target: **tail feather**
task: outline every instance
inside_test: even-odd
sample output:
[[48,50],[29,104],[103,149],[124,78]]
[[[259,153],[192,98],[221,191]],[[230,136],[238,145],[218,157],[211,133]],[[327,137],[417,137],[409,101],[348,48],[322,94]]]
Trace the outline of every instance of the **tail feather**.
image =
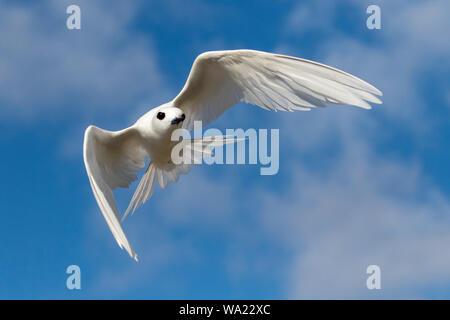
[[195,139],[187,139],[186,146],[192,153],[191,154],[194,160],[194,163],[183,163],[176,165],[171,162],[162,166],[158,166],[152,162],[150,162],[129,204],[129,205],[121,219],[122,223],[130,213],[132,214],[144,203],[152,196],[156,180],[157,180],[161,188],[165,189],[169,183],[178,181],[180,175],[188,173],[191,165],[201,163],[202,158],[213,155],[211,148],[245,140],[245,138],[232,138],[226,134],[222,136],[214,136]]
[[142,177],[140,182],[132,198],[126,211],[122,217],[120,222],[123,222],[130,212],[132,208],[132,214],[146,201],[152,196],[154,188],[155,174],[157,169],[155,167],[152,162],[150,162],[143,177]]

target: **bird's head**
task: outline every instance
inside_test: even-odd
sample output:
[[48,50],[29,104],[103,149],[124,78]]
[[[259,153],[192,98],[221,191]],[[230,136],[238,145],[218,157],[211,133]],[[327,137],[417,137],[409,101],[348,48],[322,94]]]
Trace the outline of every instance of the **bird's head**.
[[163,135],[167,134],[171,134],[175,129],[180,128],[182,124],[185,119],[185,114],[181,109],[174,107],[169,106],[165,107],[159,108],[154,112],[151,122],[152,128],[156,133]]

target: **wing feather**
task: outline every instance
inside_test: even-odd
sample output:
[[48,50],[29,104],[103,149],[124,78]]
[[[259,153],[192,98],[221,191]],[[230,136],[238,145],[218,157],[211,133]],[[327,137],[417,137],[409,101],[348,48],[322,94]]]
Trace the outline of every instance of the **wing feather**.
[[133,250],[121,226],[119,213],[116,204],[112,190],[118,187],[127,187],[133,181],[137,179],[136,172],[142,169],[145,164],[146,153],[139,145],[139,140],[137,137],[137,133],[134,128],[130,128],[116,132],[107,131],[90,125],[85,132],[83,151],[85,166],[94,195],[105,219],[116,241],[121,248],[125,248],[131,257],[137,260],[137,255]]
[[252,50],[232,50],[207,52],[198,56],[194,62],[186,84],[180,93],[172,102],[175,106],[184,110],[186,114],[185,128],[192,129],[194,120],[202,120],[204,125],[209,124],[234,105],[242,101],[273,111],[281,110],[285,111],[302,110],[306,111],[316,107],[324,107],[326,103],[352,105],[367,109],[372,107],[366,102],[377,103],[382,103],[375,95],[383,95],[378,89],[364,81],[352,75],[340,70],[326,65],[304,59]]

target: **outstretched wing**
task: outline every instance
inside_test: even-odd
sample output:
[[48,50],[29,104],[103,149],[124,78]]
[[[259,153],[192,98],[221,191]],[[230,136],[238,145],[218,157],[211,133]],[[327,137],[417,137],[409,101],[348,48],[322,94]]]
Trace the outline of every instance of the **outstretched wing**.
[[113,132],[108,131],[92,126],[86,129],[85,133],[83,150],[84,154],[84,160],[87,172],[94,195],[105,219],[118,244],[121,248],[125,248],[132,258],[137,259],[137,255],[133,250],[127,238],[122,229],[120,218],[112,190],[118,187],[128,187],[131,182],[137,180],[136,172],[144,168],[147,154],[141,146],[139,136],[137,130],[132,127],[121,131]]
[[173,102],[175,106],[186,112],[184,127],[191,130],[195,120],[202,120],[204,126],[218,118],[225,110],[242,101],[259,106],[266,109],[277,111],[309,110],[315,107],[324,107],[326,103],[353,105],[370,110],[371,106],[366,101],[374,103],[382,103],[375,95],[383,95],[378,89],[354,76],[334,68],[308,60],[292,57],[251,50],[232,50],[207,52],[200,55],[195,60],[185,86]]

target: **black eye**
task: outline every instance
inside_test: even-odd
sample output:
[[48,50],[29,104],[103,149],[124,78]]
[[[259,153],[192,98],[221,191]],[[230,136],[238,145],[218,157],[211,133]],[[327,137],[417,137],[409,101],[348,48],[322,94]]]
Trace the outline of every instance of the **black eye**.
[[157,119],[162,120],[165,118],[165,113],[163,112],[158,112],[157,117]]

